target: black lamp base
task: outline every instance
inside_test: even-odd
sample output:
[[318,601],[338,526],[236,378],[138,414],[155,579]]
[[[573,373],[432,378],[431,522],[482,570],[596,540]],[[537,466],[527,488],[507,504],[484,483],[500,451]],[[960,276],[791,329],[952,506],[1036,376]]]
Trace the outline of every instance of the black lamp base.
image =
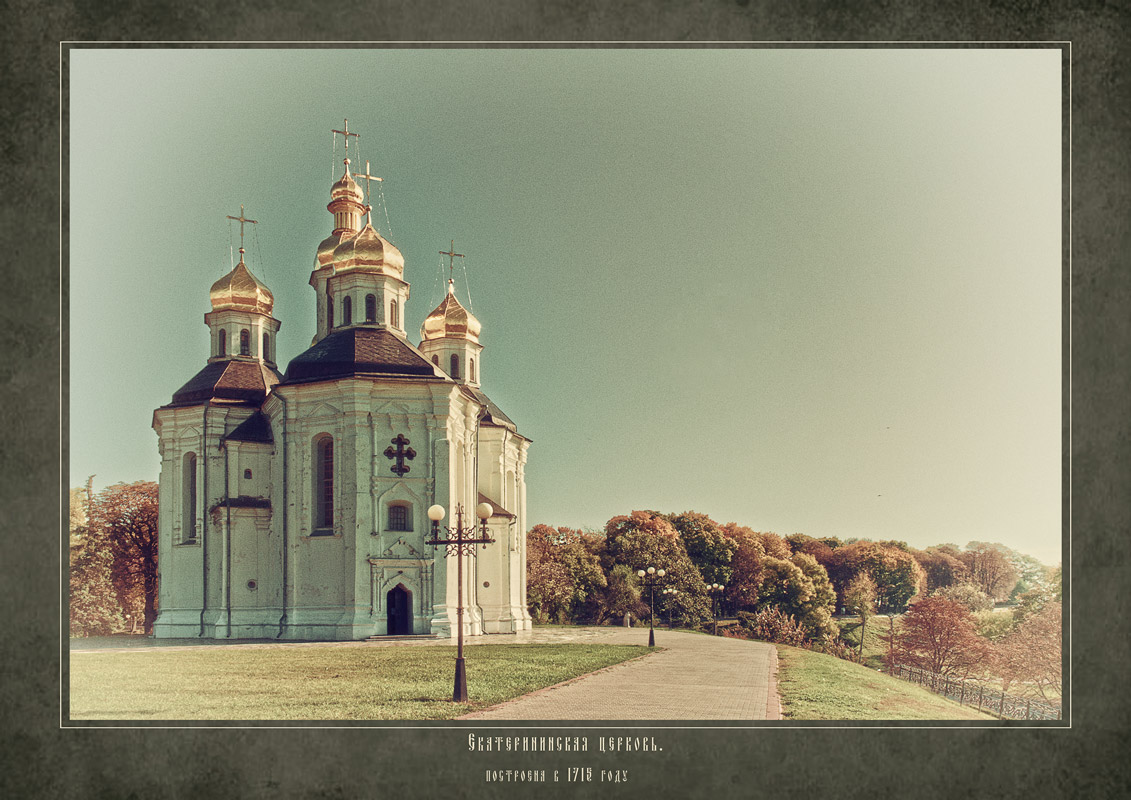
[[456,666],[453,697],[453,702],[468,702],[468,694],[464,658],[457,657],[456,662]]

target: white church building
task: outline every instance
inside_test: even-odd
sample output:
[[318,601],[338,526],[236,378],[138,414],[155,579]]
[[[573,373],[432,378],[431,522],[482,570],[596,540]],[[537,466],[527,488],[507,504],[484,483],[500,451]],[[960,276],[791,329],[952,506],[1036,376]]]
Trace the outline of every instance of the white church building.
[[331,232],[317,247],[309,282],[314,291],[317,325],[312,345],[278,370],[272,293],[249,271],[241,245],[239,264],[210,288],[211,311],[203,317],[212,339],[204,367],[153,413],[153,427],[159,438],[159,615],[154,626],[155,637],[252,638],[343,640],[403,634],[457,635],[457,557],[425,543],[432,535],[426,509],[437,503],[445,509],[443,524],[455,527],[456,508],[462,508],[465,527],[475,524],[475,506],[489,502],[494,513],[485,521],[494,543],[480,546],[463,563],[464,634],[528,631],[532,624],[526,603],[526,500],[524,471],[530,442],[483,392],[481,324],[457,299],[450,278],[446,297],[422,322],[419,345],[411,344],[404,324],[409,293],[403,255],[366,221],[370,208],[346,158],[343,175],[330,189]]

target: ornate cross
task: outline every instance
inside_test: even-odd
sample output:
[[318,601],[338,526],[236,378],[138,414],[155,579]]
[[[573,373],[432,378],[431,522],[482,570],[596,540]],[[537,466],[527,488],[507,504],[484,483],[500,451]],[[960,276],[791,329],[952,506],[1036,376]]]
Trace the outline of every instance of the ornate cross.
[[364,178],[366,181],[366,193],[367,203],[366,207],[367,219],[367,223],[371,224],[371,210],[372,212],[370,180],[375,180],[382,183],[383,178],[370,175],[370,162],[366,159],[366,169],[365,174],[356,174],[354,178]]
[[401,476],[410,471],[410,467],[403,462],[406,460],[411,460],[415,458],[416,454],[414,450],[406,445],[410,444],[410,440],[402,434],[398,434],[397,437],[391,440],[392,444],[397,446],[395,450],[391,446],[385,449],[384,456],[391,460],[395,459],[396,463],[391,467],[391,471],[399,476]]
[[452,250],[448,251],[440,251],[440,255],[449,255],[449,283],[452,283],[452,272],[454,264],[454,257],[464,257],[464,254],[454,253],[454,240],[450,240],[451,242],[450,246]]
[[343,130],[332,129],[332,133],[344,135],[346,156],[348,159],[348,151],[349,137],[352,136],[359,139],[359,133],[352,133],[348,131],[348,119],[344,119]]
[[234,217],[230,215],[226,215],[228,219],[239,221],[240,225],[241,246],[238,251],[242,254],[245,252],[244,245],[244,224],[247,223],[257,224],[256,220],[249,219],[244,216],[244,205],[241,203],[241,212],[239,217]]

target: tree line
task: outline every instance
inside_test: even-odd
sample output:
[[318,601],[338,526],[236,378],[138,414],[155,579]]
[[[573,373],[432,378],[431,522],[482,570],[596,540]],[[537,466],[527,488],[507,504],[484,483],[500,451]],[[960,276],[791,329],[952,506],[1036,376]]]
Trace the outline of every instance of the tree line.
[[[755,531],[735,523],[721,524],[696,511],[668,515],[651,510],[613,517],[601,532],[537,525],[528,532],[528,603],[535,622],[616,624],[628,616],[647,619],[649,596],[636,571],[650,566],[665,570],[664,591],[655,593],[656,619],[699,628],[712,618],[710,585],[721,584],[721,611],[739,623],[726,629],[727,634],[816,648],[839,656],[861,659],[868,621],[877,614],[887,616],[885,660],[960,677],[993,676],[1003,681],[1028,684],[1043,696],[1059,692],[1060,638],[1059,571],[998,543],[942,544],[918,550],[901,541],[870,541]],[[860,620],[853,649],[844,634],[846,613]],[[1007,602],[1010,610],[994,609]]]

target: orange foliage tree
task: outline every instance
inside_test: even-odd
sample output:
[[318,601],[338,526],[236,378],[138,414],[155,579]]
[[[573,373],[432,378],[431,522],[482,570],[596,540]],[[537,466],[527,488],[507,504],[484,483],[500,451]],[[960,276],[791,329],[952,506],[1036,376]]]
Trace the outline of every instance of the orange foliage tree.
[[895,658],[901,663],[940,674],[963,678],[982,667],[988,666],[991,654],[990,644],[976,633],[974,617],[960,603],[941,597],[927,597],[913,604],[902,620],[902,626],[895,638]]
[[1024,619],[1015,630],[998,643],[995,649],[995,663],[998,674],[1003,678],[1003,691],[1007,691],[1011,683],[1017,682],[1033,685],[1044,699],[1051,700],[1060,696],[1062,675],[1062,610],[1059,602],[1049,602],[1037,613]]
[[106,488],[95,497],[91,505],[89,532],[91,544],[111,557],[110,575],[120,606],[130,614],[143,616],[145,633],[150,633],[157,614],[158,527],[158,485],[154,482],[143,481],[130,484],[118,483]]

